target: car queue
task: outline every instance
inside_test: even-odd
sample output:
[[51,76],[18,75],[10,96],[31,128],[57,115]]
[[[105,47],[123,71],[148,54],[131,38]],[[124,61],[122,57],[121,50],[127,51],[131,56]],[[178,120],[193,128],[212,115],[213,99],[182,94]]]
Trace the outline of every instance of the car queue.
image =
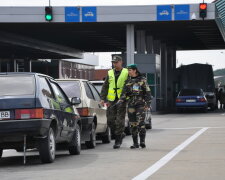
[[0,73],[0,82],[1,86],[0,93],[0,159],[3,154],[3,150],[10,149],[14,149],[20,152],[26,152],[27,149],[37,149],[39,153],[42,163],[52,163],[55,159],[56,148],[67,149],[71,155],[76,155],[80,154],[81,148],[81,143],[85,144],[88,149],[95,148],[96,144],[96,140],[100,140],[104,143],[111,143],[111,130],[107,123],[106,112],[107,107],[100,104],[100,97],[99,93],[93,84],[87,80],[77,79],[60,79],[56,80],[49,76],[37,73],[27,73]]

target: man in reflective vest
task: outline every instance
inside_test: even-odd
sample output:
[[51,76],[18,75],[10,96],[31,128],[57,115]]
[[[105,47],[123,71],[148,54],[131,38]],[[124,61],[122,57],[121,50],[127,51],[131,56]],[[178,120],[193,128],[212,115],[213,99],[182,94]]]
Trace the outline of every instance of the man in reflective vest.
[[127,80],[128,76],[128,71],[127,69],[122,67],[122,59],[119,55],[115,55],[112,60],[112,62],[114,67],[115,68],[108,71],[108,75],[106,78],[101,91],[101,105],[103,106],[106,101],[108,103],[107,116],[107,120],[108,124],[111,129],[113,135],[114,133],[115,137],[115,143],[113,147],[115,149],[120,148],[121,144],[122,144],[122,140],[125,136],[124,132],[126,108],[126,102],[124,102],[120,104],[116,104],[120,97],[126,80]]

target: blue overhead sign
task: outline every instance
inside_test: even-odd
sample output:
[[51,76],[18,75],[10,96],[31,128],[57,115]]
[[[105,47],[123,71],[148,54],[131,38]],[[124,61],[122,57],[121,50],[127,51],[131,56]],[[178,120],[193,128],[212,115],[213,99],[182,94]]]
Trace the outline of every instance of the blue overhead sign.
[[96,22],[97,20],[97,12],[96,7],[82,7],[82,22]]
[[175,12],[174,11],[175,15],[175,17],[174,15],[175,20],[190,20],[190,6],[188,5],[176,5],[174,6]]
[[80,8],[74,7],[65,7],[65,22],[80,22]]
[[171,21],[172,19],[172,9],[170,5],[159,5],[161,6],[157,6],[157,21]]

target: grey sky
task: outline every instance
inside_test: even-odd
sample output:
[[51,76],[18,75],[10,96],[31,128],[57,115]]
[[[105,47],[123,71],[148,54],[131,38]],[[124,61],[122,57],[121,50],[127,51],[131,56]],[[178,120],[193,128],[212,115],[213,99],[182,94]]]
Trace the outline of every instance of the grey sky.
[[[199,3],[204,1],[202,0],[50,0],[51,5],[54,6],[97,6],[101,5],[105,6],[114,5],[145,5],[168,4],[184,4]],[[212,64],[214,69],[216,69],[225,68],[225,50],[218,50],[214,51],[178,51],[177,54],[177,67],[181,64],[200,63],[205,63]],[[46,6],[49,4],[49,0],[0,0],[0,6]],[[110,67],[111,62],[110,64],[111,54],[109,53],[104,53],[100,55],[100,64],[101,66]],[[205,2],[209,3],[213,1],[214,0],[205,0]]]

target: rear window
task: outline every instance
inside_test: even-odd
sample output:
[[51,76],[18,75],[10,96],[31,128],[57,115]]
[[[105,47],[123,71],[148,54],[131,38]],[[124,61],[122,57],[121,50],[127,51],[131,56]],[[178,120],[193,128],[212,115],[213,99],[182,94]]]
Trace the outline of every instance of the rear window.
[[28,76],[0,76],[0,96],[14,96],[29,95],[33,95],[35,91],[35,85],[34,76],[32,75]]
[[100,84],[94,83],[92,83],[98,91],[100,94],[101,92],[101,91],[103,84],[99,83]]
[[179,96],[202,96],[203,95],[203,91],[200,89],[183,89],[182,91],[181,89]]
[[79,81],[63,82],[58,81],[58,83],[60,86],[64,91],[69,98],[75,97],[79,97],[80,99],[81,95],[80,87],[80,83]]

